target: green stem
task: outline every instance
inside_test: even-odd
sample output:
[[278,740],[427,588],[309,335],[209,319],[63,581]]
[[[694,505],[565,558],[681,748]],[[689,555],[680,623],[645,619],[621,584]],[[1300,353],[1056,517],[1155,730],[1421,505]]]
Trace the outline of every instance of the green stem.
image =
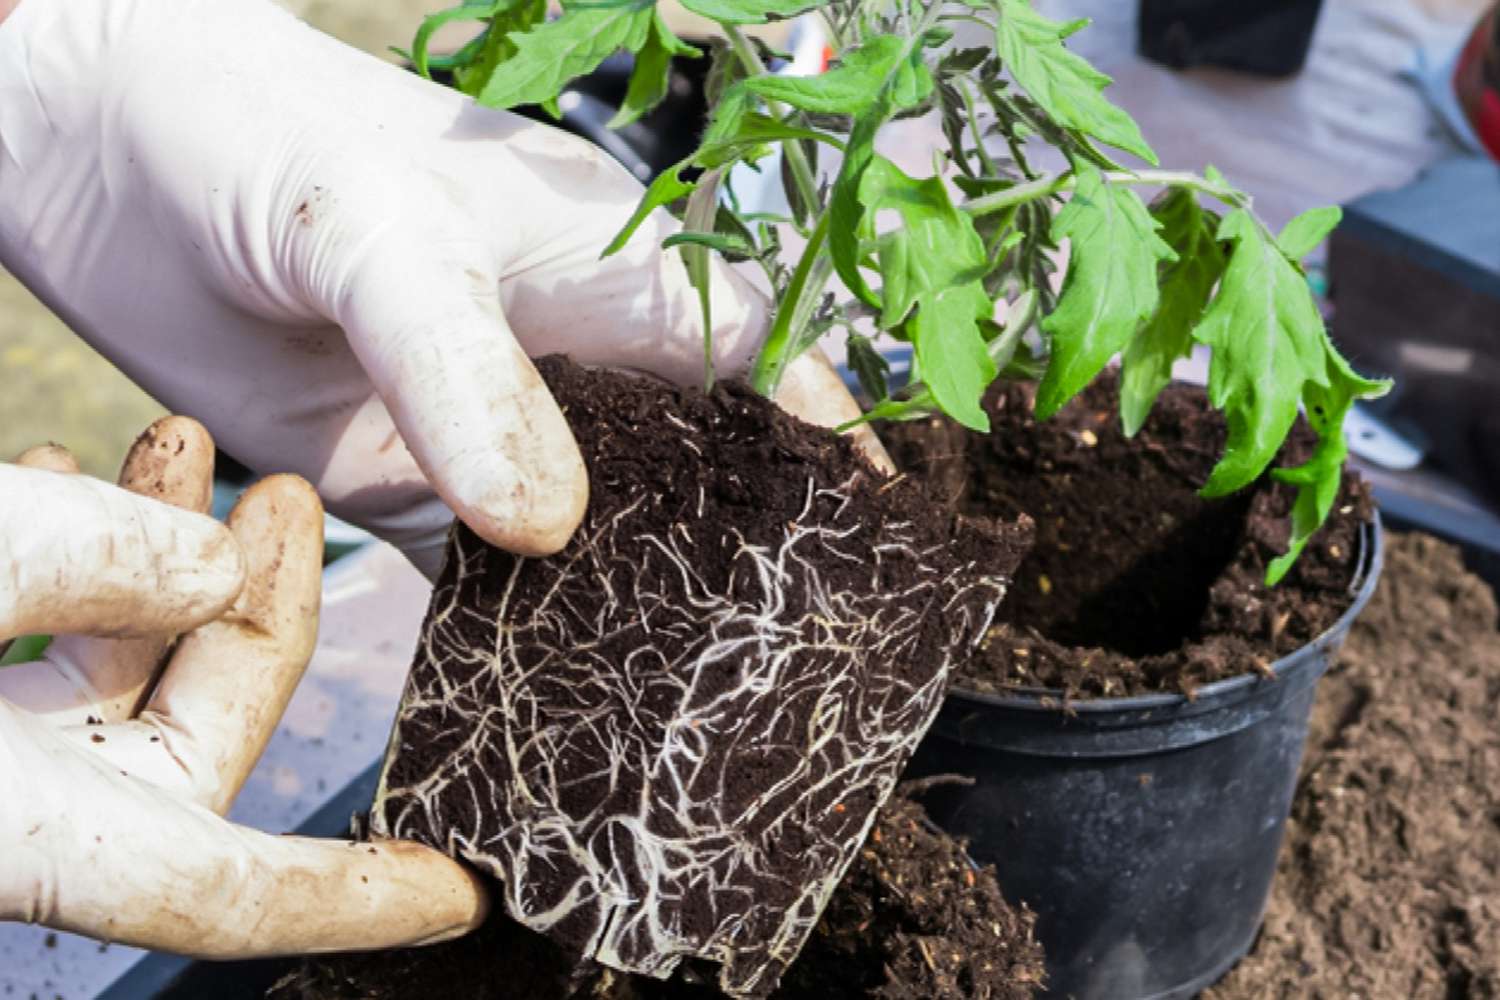
[[[1245,194],[1192,173],[1160,170],[1110,171],[1104,173],[1105,182],[1113,184],[1164,186],[1192,189],[1235,207],[1248,207],[1249,199]],[[1071,172],[1045,175],[1009,188],[970,200],[959,207],[971,216],[980,217],[998,212],[1010,207],[1052,195],[1071,188],[1076,180],[1076,174]]]
[[[787,367],[793,359],[798,338],[793,335],[797,327],[797,315],[806,311],[802,304],[811,283],[813,287],[811,297],[815,298],[831,269],[830,265],[818,266],[819,258],[831,263],[824,250],[829,224],[826,211],[814,229],[790,280],[769,334],[756,359],[751,375],[752,387],[767,398],[774,397]],[[816,277],[821,271],[821,281]]]
[[984,139],[980,129],[972,95],[966,83],[961,79],[956,81],[958,90],[963,100],[971,134],[975,144],[975,150],[989,176],[1000,176],[1000,172],[985,146]]
[[[819,204],[818,190],[815,176],[800,144],[795,139],[781,143],[783,154],[787,159],[796,186],[803,203],[811,208]],[[732,47],[748,74],[755,76],[767,75],[768,71],[752,43],[736,25],[722,24]],[[773,116],[784,120],[789,112],[780,102],[766,100],[766,106]]]

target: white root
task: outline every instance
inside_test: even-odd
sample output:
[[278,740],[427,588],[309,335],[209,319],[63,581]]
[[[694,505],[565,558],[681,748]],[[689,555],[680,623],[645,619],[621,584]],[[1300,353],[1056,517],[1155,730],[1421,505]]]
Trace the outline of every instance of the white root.
[[[775,543],[741,543],[729,581],[711,586],[696,569],[709,557],[685,528],[643,538],[630,505],[618,516],[587,522],[564,557],[542,562],[505,557],[460,529],[437,589],[395,731],[372,818],[378,833],[433,843],[501,878],[509,915],[617,969],[664,977],[687,955],[723,963],[719,987],[734,996],[759,996],[770,988],[801,947],[939,705],[951,652],[984,628],[1005,590],[1003,576],[920,550],[916,526],[894,523],[872,552],[845,484],[836,490],[809,485],[806,506]],[[904,592],[883,583],[882,563],[904,559],[918,569]],[[633,653],[606,658],[602,648],[622,632],[640,640]],[[925,628],[940,632],[936,659],[915,660]],[[752,760],[768,764],[748,785],[731,781],[733,770]],[[831,563],[865,578],[836,586],[825,575]],[[437,760],[417,771],[417,748],[439,748]]]

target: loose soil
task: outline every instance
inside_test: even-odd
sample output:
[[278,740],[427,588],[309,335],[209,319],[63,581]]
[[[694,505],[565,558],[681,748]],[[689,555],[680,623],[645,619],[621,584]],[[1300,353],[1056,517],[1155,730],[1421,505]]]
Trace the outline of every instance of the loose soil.
[[709,395],[550,358],[537,365],[575,432],[589,475],[591,496],[584,522],[563,553],[548,559],[518,559],[457,528],[437,587],[400,712],[373,819],[376,832],[427,843],[480,867],[507,887],[501,898],[509,915],[587,958],[662,977],[685,957],[721,961],[724,990],[749,997],[767,994],[809,933],[940,704],[952,661],[965,658],[985,629],[1030,538],[1030,523],[977,521],[935,505],[915,479],[882,477],[843,436],[799,422],[741,384],[722,383]]
[[1339,660],[1320,684],[1304,764],[1264,928],[1252,954],[1206,996],[1212,1000],[1344,1000],[1349,997],[1484,1000],[1500,999],[1500,643],[1495,596],[1484,582],[1464,570],[1459,551],[1427,535],[1389,536],[1385,570],[1373,599],[1355,623]]
[[[888,801],[844,881],[838,888],[801,957],[792,965],[772,1000],[1024,1000],[1033,996],[1043,974],[1042,953],[1033,936],[1034,915],[1005,903],[991,869],[972,866],[960,843],[932,828],[917,804],[902,794]],[[429,1000],[434,997],[492,1000],[708,1000],[721,995],[710,986],[690,984],[685,973],[666,983],[639,977],[617,977],[597,969],[578,973],[567,951],[500,915],[472,936],[431,948],[309,959],[271,991],[268,1000]]]
[[[1348,606],[1359,557],[1358,532],[1373,510],[1366,489],[1356,476],[1347,476],[1329,523],[1313,538],[1290,574],[1275,589],[1264,586],[1266,565],[1286,548],[1294,490],[1265,477],[1252,488],[1225,499],[1206,500],[1196,494],[1223,449],[1226,426],[1199,388],[1174,385],[1163,392],[1146,426],[1131,440],[1120,430],[1117,378],[1108,372],[1053,418],[1041,423],[1032,418],[1033,383],[1000,383],[985,398],[992,433],[982,436],[943,419],[895,425],[881,431],[899,467],[921,478],[957,512],[1010,519],[1026,513],[1036,521],[1036,541],[977,656],[960,668],[954,682],[967,689],[1050,688],[1075,698],[1192,691],[1206,683],[1262,668],[1323,633]],[[1300,464],[1313,445],[1312,433],[1301,423],[1275,465]]]

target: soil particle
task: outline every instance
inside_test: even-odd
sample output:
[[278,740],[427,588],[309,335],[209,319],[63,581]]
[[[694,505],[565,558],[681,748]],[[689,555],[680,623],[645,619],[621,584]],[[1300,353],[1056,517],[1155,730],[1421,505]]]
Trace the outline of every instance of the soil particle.
[[1500,996],[1500,638],[1495,597],[1485,583],[1464,570],[1459,551],[1427,535],[1390,536],[1379,589],[1353,628],[1338,662],[1319,686],[1307,751],[1264,928],[1252,954],[1206,996],[1211,1000],[1342,1000],[1347,997],[1491,1000]]
[[[1034,915],[1005,903],[991,868],[978,868],[968,861],[961,843],[933,829],[916,803],[900,794],[887,803],[844,881],[840,884],[802,956],[791,967],[772,1000],[1025,1000],[1033,996],[1043,976],[1042,953],[1033,935]],[[685,973],[666,983],[640,977],[621,977],[596,969],[577,975],[567,954],[550,942],[500,915],[466,939],[428,948],[307,959],[271,991],[269,1000],[427,1000],[433,996],[477,1000],[712,1000],[720,995],[714,987],[687,983]]]
[[[1160,691],[1189,693],[1206,683],[1259,669],[1323,633],[1348,606],[1359,557],[1358,532],[1373,510],[1364,484],[1348,475],[1328,524],[1313,538],[1289,575],[1274,589],[1263,585],[1267,564],[1286,548],[1294,490],[1265,476],[1250,489],[1225,499],[1204,499],[1197,494],[1222,450],[1226,426],[1199,388],[1176,385],[1163,392],[1145,427],[1132,439],[1124,436],[1118,415],[1118,379],[1108,371],[1056,416],[1041,423],[1032,417],[1033,383],[998,383],[984,400],[993,428],[986,436],[942,419],[893,425],[881,431],[898,466],[920,476],[955,509],[973,516],[1010,517],[1028,513],[1036,522],[1036,541],[978,654],[956,672],[955,682],[967,689],[1052,688],[1072,697],[1111,697]],[[1301,462],[1315,439],[1300,422],[1274,466]]]

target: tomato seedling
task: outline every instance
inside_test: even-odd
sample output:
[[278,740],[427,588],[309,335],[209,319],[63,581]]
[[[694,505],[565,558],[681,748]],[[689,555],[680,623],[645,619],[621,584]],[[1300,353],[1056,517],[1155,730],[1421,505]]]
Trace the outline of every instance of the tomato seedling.
[[[1305,464],[1271,473],[1297,488],[1289,550],[1268,567],[1269,584],[1282,578],[1332,508],[1347,451],[1341,427],[1353,401],[1385,394],[1391,383],[1359,376],[1330,341],[1299,262],[1338,224],[1338,208],[1314,208],[1274,234],[1252,211],[1250,197],[1211,167],[1200,173],[1162,170],[1135,122],[1103,94],[1110,81],[1065,44],[1087,21],[1056,22],[1039,15],[1026,0],[902,0],[874,3],[863,0],[683,0],[682,7],[717,22],[724,36],[710,46],[709,118],[697,151],[658,176],[605,254],[619,250],[650,211],[678,206],[686,227],[666,243],[679,248],[709,318],[707,255],[760,262],[776,296],[775,320],[749,376],[757,391],[773,394],[789,362],[831,329],[846,329],[850,362],[875,402],[864,420],[907,419],[939,411],[978,431],[989,429],[980,398],[997,376],[1039,376],[1036,416],[1046,419],[1081,391],[1117,354],[1122,358],[1121,417],[1128,434],[1139,430],[1177,361],[1200,343],[1210,351],[1208,399],[1228,421],[1227,446],[1201,492],[1218,497],[1246,487],[1264,474],[1303,409],[1319,443]],[[456,85],[489,107],[555,106],[562,89],[621,49],[636,57],[616,126],[639,119],[665,97],[672,58],[706,56],[671,32],[652,0],[571,0],[549,21],[544,0],[468,2],[425,20],[410,55],[419,70],[451,69]],[[767,71],[768,49],[745,34],[744,26],[811,12],[822,16],[837,59],[825,74],[792,78]],[[876,151],[876,137],[891,122],[930,113],[942,124],[931,176],[913,177]],[[729,180],[736,164],[761,164],[779,146],[789,217],[740,211]],[[871,334],[887,335],[914,348],[913,381],[893,393]],[[483,31],[461,50],[440,60],[427,52],[433,30],[453,20],[483,21]],[[982,25],[988,45],[955,46],[954,25]],[[1038,145],[1057,150],[1066,168],[1048,173],[1032,165]],[[794,260],[782,248],[782,225],[803,237]],[[825,178],[817,167],[824,150],[839,154],[838,168]],[[1060,287],[1053,282],[1063,243],[1069,248]],[[1149,205],[1137,191],[1161,189]]]

